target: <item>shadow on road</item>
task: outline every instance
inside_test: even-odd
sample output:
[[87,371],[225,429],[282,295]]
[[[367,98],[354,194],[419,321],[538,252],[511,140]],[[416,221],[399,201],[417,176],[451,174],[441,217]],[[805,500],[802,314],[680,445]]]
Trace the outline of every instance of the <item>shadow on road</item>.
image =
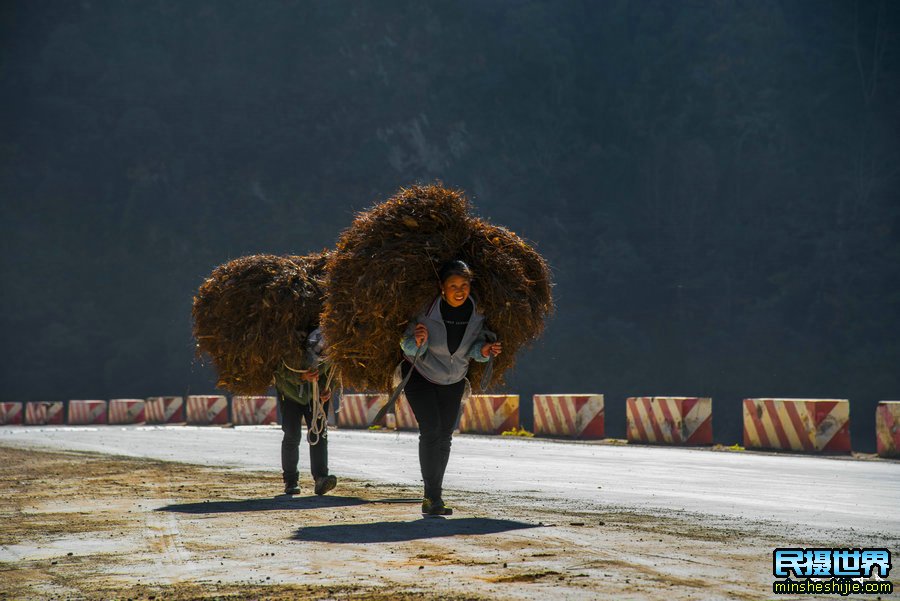
[[341,543],[365,543],[398,542],[458,535],[479,535],[499,533],[513,530],[534,528],[538,525],[515,521],[484,518],[462,518],[456,519],[425,518],[409,522],[381,522],[361,524],[327,525],[301,528],[296,531],[291,539],[302,541]]
[[273,498],[250,499],[225,501],[214,501],[168,505],[153,510],[159,511],[195,514],[205,514],[281,510],[300,510],[361,505],[373,502],[357,497],[333,496],[308,496],[302,497],[281,495]]
[[417,498],[394,498],[374,499],[367,501],[371,503],[394,504],[418,504],[422,502],[422,498],[421,497]]

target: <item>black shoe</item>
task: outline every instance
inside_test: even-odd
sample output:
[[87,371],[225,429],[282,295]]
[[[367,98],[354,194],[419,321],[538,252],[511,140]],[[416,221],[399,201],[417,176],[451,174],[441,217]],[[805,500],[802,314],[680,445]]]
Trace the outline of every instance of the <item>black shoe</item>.
[[429,516],[448,516],[453,514],[452,508],[446,506],[442,499],[433,500],[427,497],[423,499],[422,508],[422,514]]
[[320,477],[315,479],[315,486],[314,491],[316,495],[323,495],[335,488],[337,483],[336,476],[331,475]]
[[299,477],[299,473],[295,471],[293,472],[283,472],[282,476],[284,483],[284,493],[288,495],[300,494],[300,489],[298,485]]

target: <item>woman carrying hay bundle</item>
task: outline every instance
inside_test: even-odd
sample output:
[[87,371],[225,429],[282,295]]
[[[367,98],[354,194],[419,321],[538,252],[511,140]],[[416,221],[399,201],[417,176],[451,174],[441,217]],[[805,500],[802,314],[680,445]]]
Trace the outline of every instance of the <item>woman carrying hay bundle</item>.
[[[504,374],[514,365],[517,352],[539,336],[552,309],[551,279],[548,265],[531,245],[508,230],[471,215],[465,193],[435,184],[402,188],[389,199],[357,214],[351,226],[342,233],[327,263],[327,295],[321,319],[322,329],[329,343],[329,359],[340,369],[343,385],[359,390],[387,391],[396,387],[393,377],[399,359],[411,381],[406,386],[406,395],[420,424],[420,459],[425,487],[423,509],[426,514],[449,515],[442,499],[443,476],[449,456],[451,437],[468,376],[474,389],[502,386]],[[474,283],[474,299],[468,295]]]
[[424,486],[422,513],[428,515],[452,515],[452,509],[444,504],[442,497],[442,484],[451,449],[452,434],[466,387],[466,377],[470,358],[483,363],[502,352],[502,343],[488,341],[494,336],[484,328],[484,316],[478,311],[470,294],[473,274],[467,264],[459,260],[454,260],[445,265],[440,272],[440,294],[409,325],[400,344],[407,362],[402,366],[404,376],[410,375],[404,391],[419,425],[419,457]]

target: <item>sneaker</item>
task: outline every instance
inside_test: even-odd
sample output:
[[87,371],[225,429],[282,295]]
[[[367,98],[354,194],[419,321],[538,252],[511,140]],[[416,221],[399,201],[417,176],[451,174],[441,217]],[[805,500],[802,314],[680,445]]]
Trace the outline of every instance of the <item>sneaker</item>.
[[323,495],[335,488],[337,483],[336,476],[331,475],[316,478],[314,491],[316,495]]
[[423,499],[422,508],[422,514],[429,516],[446,516],[454,514],[452,508],[446,506],[442,499],[433,500],[427,497]]
[[298,485],[298,481],[295,480],[291,481],[285,481],[284,494],[289,495],[294,495],[300,493],[300,489]]

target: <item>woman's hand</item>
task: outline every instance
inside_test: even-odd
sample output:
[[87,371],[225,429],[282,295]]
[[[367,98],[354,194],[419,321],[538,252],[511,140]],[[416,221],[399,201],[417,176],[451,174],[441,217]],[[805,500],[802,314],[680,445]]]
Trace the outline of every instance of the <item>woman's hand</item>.
[[320,396],[320,401],[324,402],[328,401],[331,397],[332,396],[332,392],[329,388],[324,390],[320,391],[319,398]]
[[319,374],[317,369],[312,369],[305,372],[300,375],[301,379],[307,381],[311,382],[317,379]]
[[502,344],[499,342],[495,342],[493,343],[487,343],[483,345],[481,349],[481,353],[483,357],[495,356],[499,355],[502,351]]
[[420,323],[415,326],[414,335],[417,347],[421,347],[423,343],[427,342],[428,336],[428,332],[427,328],[424,324]]

